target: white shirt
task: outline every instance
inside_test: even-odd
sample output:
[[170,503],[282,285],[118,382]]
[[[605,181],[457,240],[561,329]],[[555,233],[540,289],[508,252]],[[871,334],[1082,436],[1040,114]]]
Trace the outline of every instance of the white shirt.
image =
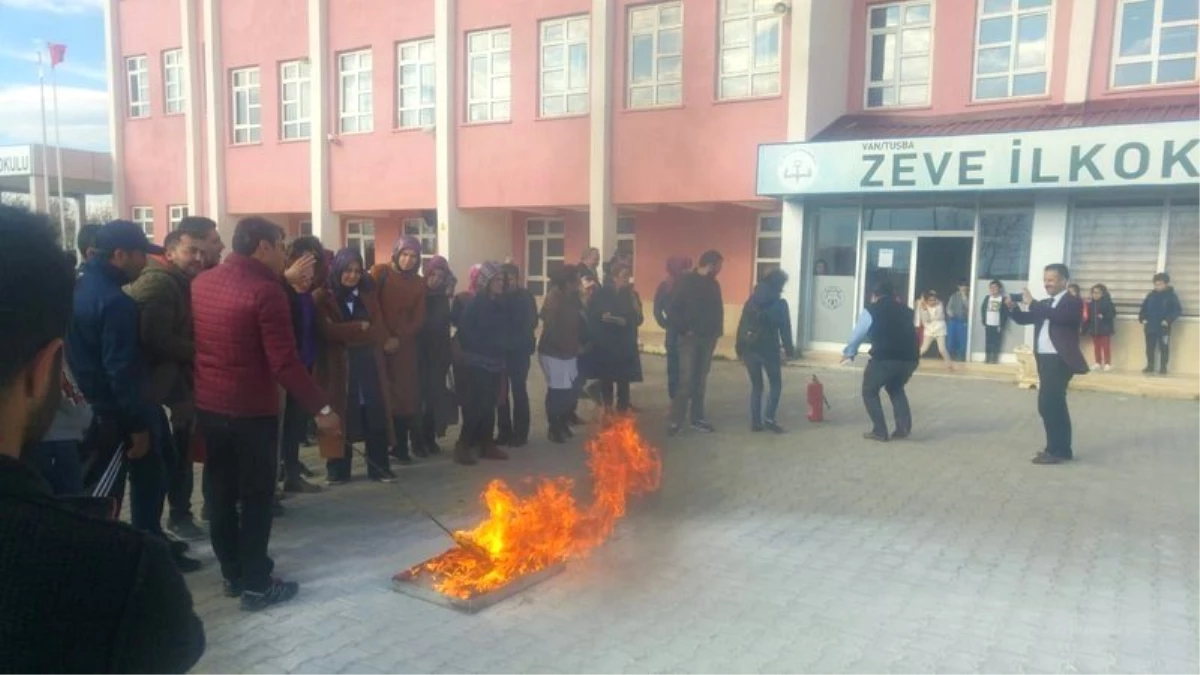
[[1003,303],[1003,296],[992,296],[988,295],[985,316],[985,326],[998,327],[1001,325],[1001,314],[1000,309]]
[[[1057,351],[1052,342],[1049,332],[1049,320],[1043,320],[1040,325],[1037,338],[1036,349],[1036,354],[1053,355],[1057,355]],[[1052,297],[1050,304],[1051,308],[1056,307],[1068,291],[1064,290]]]

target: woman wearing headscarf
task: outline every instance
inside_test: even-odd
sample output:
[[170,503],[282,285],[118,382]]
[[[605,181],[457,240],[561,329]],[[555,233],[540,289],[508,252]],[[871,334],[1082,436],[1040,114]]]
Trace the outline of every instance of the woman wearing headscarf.
[[602,398],[606,412],[611,412],[614,405],[614,386],[616,390],[615,403],[617,412],[627,412],[631,409],[630,394],[630,383],[641,378],[638,347],[638,329],[643,321],[642,303],[631,283],[632,269],[626,262],[613,261],[609,269],[609,280],[595,292],[588,307],[588,324],[594,344],[593,351],[594,366],[600,378]]
[[578,357],[580,349],[580,315],[582,307],[579,291],[578,266],[566,265],[551,274],[550,286],[542,306],[540,316],[543,327],[537,347],[539,363],[544,374],[548,389],[545,402],[546,416],[549,424],[548,437],[551,442],[562,443],[571,435],[569,426],[575,397],[575,382],[578,376]]
[[327,483],[331,485],[343,484],[351,479],[352,442],[365,442],[369,478],[382,482],[391,482],[396,479],[389,466],[388,450],[392,428],[388,402],[389,386],[383,348],[388,336],[382,320],[375,283],[365,272],[362,257],[356,249],[344,248],[335,256],[327,287],[314,292],[321,345],[315,375],[337,413],[345,422],[345,442],[340,456],[329,456],[327,447],[322,445],[321,449],[327,462]]
[[528,390],[528,379],[532,356],[536,348],[535,334],[538,326],[538,309],[536,300],[531,292],[523,285],[519,267],[511,262],[500,265],[500,272],[504,279],[504,300],[513,323],[515,347],[506,353],[497,424],[497,444],[520,448],[528,443],[530,424],[530,406]]
[[671,326],[667,316],[667,310],[671,303],[677,283],[692,267],[692,260],[685,256],[671,256],[666,262],[667,277],[659,284],[654,295],[653,306],[654,319],[665,332],[665,347],[667,363],[668,394],[670,399],[674,399],[679,379],[679,369],[678,338]]
[[418,344],[420,375],[420,405],[422,421],[420,429],[424,448],[433,455],[442,452],[437,441],[455,421],[457,406],[453,393],[447,389],[447,378],[452,361],[451,338],[451,301],[457,281],[450,270],[447,260],[441,256],[433,256],[424,263],[423,274],[426,290],[425,320],[418,335]]
[[401,462],[410,461],[409,444],[411,440],[413,456],[427,457],[420,429],[420,379],[418,363],[418,334],[425,320],[426,287],[420,275],[421,242],[413,236],[404,236],[396,241],[390,263],[379,264],[372,267],[370,275],[376,284],[382,320],[387,333],[384,350],[390,387],[389,395],[395,432],[395,442],[391,454]]
[[597,383],[589,381],[599,377],[595,367],[593,334],[588,319],[588,306],[599,286],[599,280],[584,264],[579,267],[579,291],[580,301],[578,313],[580,348],[577,364],[578,374],[575,380],[574,394],[567,425],[564,430],[566,436],[571,438],[574,434],[570,426],[583,424],[583,420],[577,414],[579,400],[584,391],[592,400],[600,401],[601,397]]
[[453,457],[459,464],[474,464],[476,449],[482,459],[507,459],[508,455],[495,444],[493,432],[506,351],[513,347],[513,322],[503,298],[503,279],[498,266],[490,261],[481,265],[477,279],[477,292],[465,305],[460,317],[456,337],[461,352],[462,378],[456,381],[463,410],[459,439]]

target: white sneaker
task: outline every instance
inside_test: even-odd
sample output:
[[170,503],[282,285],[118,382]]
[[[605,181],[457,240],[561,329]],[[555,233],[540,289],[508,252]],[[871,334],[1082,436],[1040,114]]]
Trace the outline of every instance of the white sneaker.
[[1099,371],[1103,369],[1102,365],[1098,363],[1091,365],[1091,370],[1094,371]]
[[1106,364],[1102,367],[1104,371],[1107,372],[1112,370],[1112,368],[1111,364]]

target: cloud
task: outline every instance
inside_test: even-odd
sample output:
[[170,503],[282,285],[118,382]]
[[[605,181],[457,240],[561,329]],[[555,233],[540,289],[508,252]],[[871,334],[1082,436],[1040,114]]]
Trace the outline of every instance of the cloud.
[[[107,151],[109,145],[108,96],[106,91],[76,87],[58,86],[58,96],[61,139],[64,147]],[[20,86],[0,87],[0,144],[41,143],[42,136],[39,87],[35,86]],[[53,101],[49,87],[46,88],[48,141],[54,142],[53,115]]]
[[64,15],[71,14],[79,14],[103,10],[103,0],[0,0],[0,7],[32,12],[40,12]]
[[[108,82],[106,68],[102,66],[96,66],[71,61],[69,57],[56,67],[63,72],[71,74],[81,78],[104,83]],[[9,46],[0,47],[0,58],[20,61],[35,65],[38,61],[37,46],[24,50],[15,49]],[[47,68],[47,77],[49,74],[49,61],[47,55],[43,60]],[[0,0],[1,5],[11,0]],[[34,68],[30,73],[36,72]]]

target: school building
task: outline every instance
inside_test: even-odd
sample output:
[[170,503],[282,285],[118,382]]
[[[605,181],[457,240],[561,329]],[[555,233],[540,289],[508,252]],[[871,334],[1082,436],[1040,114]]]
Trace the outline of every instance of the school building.
[[[401,232],[420,236],[428,250],[446,255],[461,277],[475,261],[513,257],[540,293],[550,272],[590,247],[635,251],[635,278],[647,302],[669,256],[721,249],[729,334],[758,275],[773,266],[786,269],[798,343],[813,351],[841,348],[868,285],[882,268],[908,285],[908,295],[933,287],[947,295],[958,278],[972,279],[977,308],[989,279],[1039,289],[1043,265],[1065,260],[1079,284],[1107,283],[1122,315],[1114,345],[1115,366],[1135,370],[1144,365],[1135,309],[1155,272],[1169,270],[1186,312],[1174,333],[1173,371],[1200,374],[1200,138],[1197,67],[1197,7],[1194,0],[674,0],[355,0],[106,0],[116,208],[160,238],[188,212],[215,217],[227,236],[239,216],[271,216],[295,234],[312,232],[332,248],[351,244],[382,261]],[[974,358],[982,360],[983,336],[976,319],[970,338]],[[1029,330],[1009,330],[1009,347],[1031,340]]]

